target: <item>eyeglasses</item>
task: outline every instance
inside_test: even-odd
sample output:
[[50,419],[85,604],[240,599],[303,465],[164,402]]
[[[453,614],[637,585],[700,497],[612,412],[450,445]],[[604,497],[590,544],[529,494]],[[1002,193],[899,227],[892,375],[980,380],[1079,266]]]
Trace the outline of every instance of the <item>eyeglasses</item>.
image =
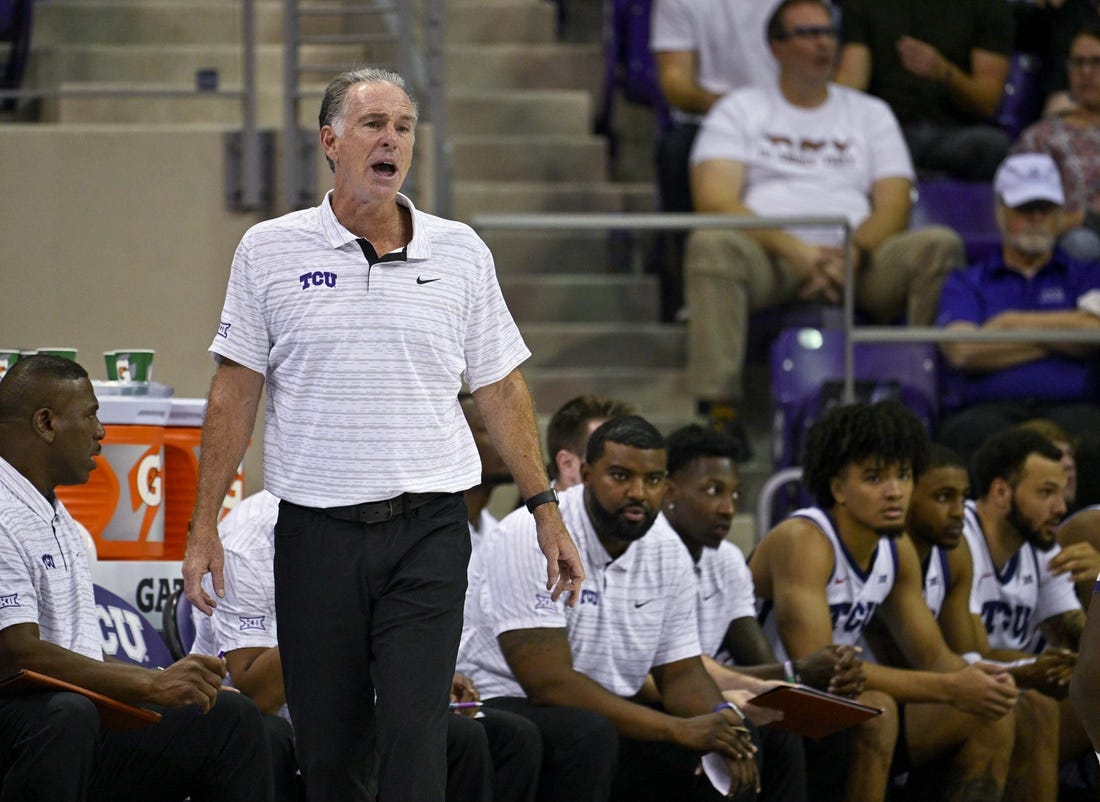
[[1100,57],[1071,57],[1066,60],[1066,67],[1071,70],[1083,70],[1088,69],[1095,70],[1100,69]]
[[796,26],[782,33],[775,38],[781,41],[791,39],[810,39],[818,37],[836,38],[839,32],[836,26]]

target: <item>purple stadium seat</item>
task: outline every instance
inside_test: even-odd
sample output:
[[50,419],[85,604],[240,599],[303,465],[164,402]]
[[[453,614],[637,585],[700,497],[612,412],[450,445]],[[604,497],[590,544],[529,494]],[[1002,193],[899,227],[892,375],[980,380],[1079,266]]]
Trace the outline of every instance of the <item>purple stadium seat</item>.
[[1000,248],[1000,234],[994,218],[994,194],[991,183],[962,181],[953,179],[928,179],[918,181],[916,188],[917,196],[911,212],[910,224],[914,229],[934,224],[946,225],[956,231],[963,239],[966,247],[968,262],[973,263],[980,261],[998,252]]
[[1044,66],[1039,58],[1032,54],[1017,52],[1011,56],[1010,69],[1001,103],[995,118],[997,123],[1015,140],[1027,126],[1039,119],[1044,103]]
[[[776,469],[798,464],[806,430],[830,407],[841,402],[843,387],[844,332],[840,330],[805,328],[790,328],[780,333],[771,350],[773,425],[773,458]],[[938,418],[938,390],[935,347],[927,343],[858,343],[855,349],[854,379],[857,399],[865,401],[876,401],[894,397],[909,406],[931,432]]]

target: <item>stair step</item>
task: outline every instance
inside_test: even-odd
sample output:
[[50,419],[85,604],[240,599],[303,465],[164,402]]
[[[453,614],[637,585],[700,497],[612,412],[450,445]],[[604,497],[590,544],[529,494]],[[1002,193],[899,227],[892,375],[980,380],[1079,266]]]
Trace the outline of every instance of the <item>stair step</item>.
[[501,276],[512,275],[559,274],[605,272],[629,273],[635,264],[626,240],[620,235],[597,231],[509,231],[497,229],[487,229],[479,232],[492,251],[498,272]]
[[478,0],[478,2],[451,2],[446,5],[444,30],[447,43],[481,43],[485,44],[514,43],[547,44],[556,40],[556,10],[552,3],[527,0]]
[[521,90],[501,91],[454,88],[446,92],[446,106],[449,130],[453,136],[487,133],[500,134],[586,135],[592,132],[592,99],[587,93],[575,90]]
[[[109,91],[115,94],[63,96],[50,101],[51,114],[43,122],[116,123],[190,123],[198,120],[235,126],[240,124],[240,100],[209,94],[200,94],[181,97],[125,96],[125,92],[159,88],[181,93],[194,91],[194,75],[178,83],[136,81],[122,82],[64,81],[61,88]],[[591,100],[584,92],[560,90],[530,91],[517,90],[509,92],[461,93],[447,96],[448,125],[452,136],[471,136],[483,133],[495,134],[563,136],[589,136],[591,127]],[[275,85],[260,85],[257,114],[261,126],[282,127],[282,93]],[[299,101],[299,124],[314,130],[323,86]],[[316,58],[344,59],[352,64],[356,57],[340,55],[341,48],[323,48],[334,53],[320,53]],[[229,83],[219,74],[221,89],[240,90],[239,80]]]
[[[199,69],[216,69],[221,86],[241,86],[243,70],[241,47],[235,44],[153,44],[131,45],[91,44],[49,48],[33,47],[28,86],[53,87],[68,82],[132,83],[141,84],[153,79],[156,83],[194,86]],[[281,45],[263,44],[256,49],[256,68],[261,86],[265,85],[265,76],[272,76],[272,87],[282,74],[283,52]],[[311,46],[321,59],[343,65],[359,62],[370,57],[365,48],[331,46]],[[387,46],[384,60],[394,57]]]
[[566,184],[546,182],[456,181],[453,188],[454,214],[459,220],[470,221],[476,214],[518,212],[624,212],[653,211],[655,206],[655,191],[652,184],[615,183],[603,182]]
[[598,97],[603,83],[603,57],[600,45],[578,44],[549,44],[545,45],[450,45],[445,50],[445,83],[450,86],[468,88],[518,89],[525,88],[583,89]]
[[684,392],[684,371],[635,368],[572,368],[533,368],[524,372],[539,411],[553,411],[572,398],[585,393],[597,393],[621,399],[636,404],[644,417],[659,414],[691,421],[694,416],[694,403]]
[[[241,3],[221,0],[95,0],[52,0],[35,6],[35,39],[37,46],[71,43],[136,44],[161,42],[184,43],[235,43],[241,40],[242,22]],[[444,30],[447,42],[478,44],[508,43],[549,44],[556,40],[555,10],[552,4],[525,0],[490,0],[486,2],[451,2],[445,7]],[[302,35],[377,34],[379,15],[361,14],[303,14],[298,21]],[[255,4],[255,24],[259,42],[281,43],[283,35],[283,3],[260,1]]]
[[686,332],[682,327],[632,322],[616,323],[524,323],[519,325],[532,355],[525,365],[538,368],[573,367],[617,367],[682,369],[686,361]]
[[630,276],[569,274],[565,275],[506,276],[500,279],[501,288],[514,318],[519,322],[657,322],[659,313],[657,278],[653,276]]
[[476,180],[572,182],[579,179],[590,181],[608,180],[609,174],[607,146],[602,139],[592,136],[544,136],[465,135],[452,137],[452,176],[454,180]]

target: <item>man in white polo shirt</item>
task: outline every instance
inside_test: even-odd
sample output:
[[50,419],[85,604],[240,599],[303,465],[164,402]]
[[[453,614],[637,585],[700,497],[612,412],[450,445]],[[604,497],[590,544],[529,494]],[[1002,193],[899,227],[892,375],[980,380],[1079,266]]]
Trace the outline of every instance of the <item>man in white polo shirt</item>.
[[[518,366],[530,355],[503,301],[488,248],[466,225],[419,212],[399,190],[411,164],[417,112],[400,75],[363,67],[340,75],[327,87],[319,116],[321,146],[334,172],[334,188],[319,206],[259,224],[248,231],[237,248],[213,351],[218,363],[207,406],[196,503],[183,570],[187,597],[208,615],[223,590],[222,555],[216,528],[218,507],[251,435],[259,397],[267,385],[264,486],[282,501],[275,537],[275,597],[280,626],[281,661],[303,775],[310,799],[361,800],[375,760],[370,734],[377,732],[380,797],[438,802],[445,793],[445,718],[460,630],[470,543],[462,492],[480,481],[479,458],[456,395],[465,379],[536,523],[538,542],[546,558],[546,584],[555,598],[581,584],[580,558],[560,518],[543,464],[530,394]],[[205,572],[213,573],[214,598],[199,586]]]
[[273,800],[270,757],[258,709],[240,694],[219,692],[226,665],[219,658],[191,655],[160,671],[104,659],[100,626],[82,531],[55,495],[56,486],[86,483],[105,434],[97,416],[98,403],[86,371],[75,362],[50,355],[35,355],[19,361],[0,379],[0,679],[24,668],[134,704],[155,706],[163,718],[156,724],[131,730],[101,730],[98,708],[84,695],[62,691],[0,694],[0,798],[7,800],[134,800],[138,799]]
[[[577,538],[588,573],[578,606],[567,609],[543,590],[529,520],[518,511],[506,517],[485,545],[487,570],[480,581],[481,624],[460,653],[459,669],[471,675],[488,704],[530,717],[543,733],[544,755],[540,799],[623,800],[709,799],[719,797],[706,780],[695,775],[701,753],[718,751],[733,772],[733,792],[751,795],[759,774],[752,756],[755,744],[740,713],[727,705],[700,661],[691,561],[672,531],[652,529],[665,485],[665,443],[658,431],[639,416],[613,418],[595,430],[588,441],[582,484],[562,493],[562,515]],[[635,700],[650,672],[660,693],[660,708]],[[782,797],[784,788],[765,789]]]

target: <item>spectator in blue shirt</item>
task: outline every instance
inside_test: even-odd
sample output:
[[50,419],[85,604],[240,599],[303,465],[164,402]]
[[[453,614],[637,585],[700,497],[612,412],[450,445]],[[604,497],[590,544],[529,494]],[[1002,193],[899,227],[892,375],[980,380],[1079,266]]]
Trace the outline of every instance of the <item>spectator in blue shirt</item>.
[[[959,330],[1054,329],[1069,331],[1100,329],[1100,265],[1074,262],[1056,248],[1065,198],[1057,166],[1047,154],[1028,153],[1009,156],[999,167],[994,180],[997,223],[1002,233],[1002,251],[998,256],[948,276],[942,290],[937,325]],[[1097,404],[1100,377],[1095,344],[1066,342],[1036,343],[1019,342],[1003,343],[954,342],[942,344],[945,367],[944,405],[949,413],[940,429],[940,439],[968,457],[991,433],[1036,416],[1055,421],[1074,437],[1093,436],[1100,431],[1100,408]]]

